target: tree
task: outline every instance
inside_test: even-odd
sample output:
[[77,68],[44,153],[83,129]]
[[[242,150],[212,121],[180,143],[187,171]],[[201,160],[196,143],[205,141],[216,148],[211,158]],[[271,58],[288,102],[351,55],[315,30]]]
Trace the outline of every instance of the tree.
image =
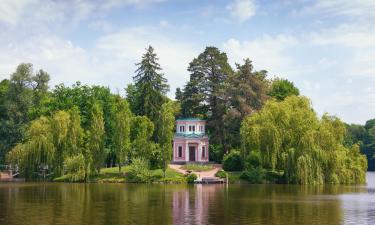
[[178,103],[171,101],[168,102],[163,104],[161,108],[161,111],[158,123],[159,123],[159,129],[156,131],[161,149],[162,155],[162,167],[165,177],[165,172],[167,168],[169,162],[170,162],[172,154],[172,143],[174,134],[175,120],[175,116],[178,111],[179,113],[179,107]]
[[77,106],[75,106],[70,110],[69,111],[70,118],[69,125],[69,130],[67,134],[66,141],[66,151],[64,157],[64,158],[68,157],[72,157],[77,155],[83,153],[83,145],[84,131],[81,126],[81,119],[79,110]]
[[91,124],[88,133],[88,138],[89,140],[88,145],[88,149],[89,153],[88,157],[92,158],[92,159],[91,171],[94,172],[96,170],[97,173],[100,173],[100,169],[102,166],[105,158],[104,139],[105,132],[104,128],[103,111],[100,105],[96,102],[94,102],[91,113]]
[[242,120],[247,116],[261,109],[264,104],[269,98],[267,94],[269,90],[269,83],[267,79],[267,71],[254,71],[252,63],[249,59],[245,59],[243,65],[237,64],[237,71],[229,76],[226,94],[228,101],[228,111],[224,117],[225,123],[223,124],[227,127],[228,135],[228,145],[232,148],[240,148],[240,141],[238,137],[240,134],[240,128]]
[[351,146],[354,144],[357,144],[362,145],[362,144],[366,130],[364,126],[363,125],[353,124],[346,124],[346,127],[347,131],[345,137],[345,142],[346,146],[350,147]]
[[366,121],[364,128],[365,130],[363,136],[361,150],[367,156],[369,168],[367,168],[371,171],[375,170],[375,157],[374,159],[375,153],[375,119],[371,119],[371,120]]
[[51,134],[52,130],[51,128],[49,119],[45,117],[42,117],[32,122],[26,133],[27,137],[27,141],[22,144],[17,144],[7,155],[7,160],[10,164],[14,165],[18,165],[22,174],[28,179],[37,177],[34,175],[41,171],[41,169],[50,168],[52,167],[54,160],[55,152],[55,148],[53,142],[53,138]]
[[130,110],[129,105],[126,100],[123,100],[119,95],[117,98],[117,105],[115,115],[114,145],[116,156],[117,161],[119,168],[120,173],[121,171],[121,164],[124,163],[129,152],[130,148],[130,129],[132,117],[132,114]]
[[132,123],[131,137],[132,145],[132,158],[142,158],[148,160],[151,158],[152,152],[154,147],[151,138],[153,134],[154,130],[154,126],[150,119],[147,118],[149,117],[143,116],[137,116],[133,118]]
[[10,139],[8,136],[9,134],[10,136],[9,131],[8,127],[9,127],[7,112],[7,108],[5,104],[7,101],[7,95],[9,88],[10,84],[10,80],[5,79],[0,82],[0,136],[3,138],[0,138],[0,164],[3,164],[5,160],[5,156],[7,152],[12,144]]
[[49,97],[50,93],[48,91],[49,87],[48,84],[50,80],[50,77],[48,73],[42,70],[39,70],[32,78],[33,82],[32,86],[33,92],[33,105],[29,112],[31,120],[47,114],[49,110],[48,105],[50,99]]
[[2,123],[4,131],[4,136],[2,136],[4,145],[2,151],[5,152],[9,151],[11,149],[24,138],[25,130],[28,122],[30,121],[28,113],[32,106],[33,94],[32,90],[33,72],[32,64],[28,64],[22,63],[17,67],[15,72],[11,75],[8,90],[6,94],[6,99],[4,103],[5,117]]
[[223,145],[225,151],[229,150],[226,136],[227,132],[223,128],[223,118],[227,111],[227,107],[226,103],[225,94],[228,76],[233,73],[232,69],[228,62],[227,55],[215,47],[207,47],[203,53],[202,53],[189,64],[188,70],[190,73],[190,79],[184,89],[183,100],[181,101],[182,111],[182,115],[195,116],[203,115],[203,117],[208,119],[207,127],[210,134],[212,144],[218,144]]
[[299,95],[299,91],[297,87],[294,86],[293,82],[290,81],[286,79],[277,78],[272,81],[271,89],[269,95],[274,98],[280,101],[284,100],[286,97],[294,95],[298,96]]
[[67,149],[67,138],[68,134],[70,131],[70,114],[64,111],[57,111],[50,120],[51,133],[54,146],[55,149],[54,154],[54,161],[53,165],[54,173],[55,176],[59,176],[63,175],[63,170],[64,156],[66,155]]
[[338,118],[326,115],[319,119],[317,117],[311,106],[310,101],[304,97],[291,96],[280,102],[272,100],[267,102],[262,110],[247,117],[243,122],[241,127],[242,153],[245,158],[252,151],[260,152],[261,163],[261,167],[270,170],[283,171],[286,182],[290,183],[309,184],[336,183],[364,183],[367,166],[366,157],[360,153],[358,145],[354,145],[348,148],[344,144],[344,139],[346,131],[345,125]]
[[134,100],[130,104],[136,106],[134,107],[136,115],[146,116],[149,118],[156,124],[158,113],[162,104],[166,101],[166,97],[164,96],[169,90],[169,85],[167,84],[167,80],[161,72],[161,68],[156,54],[154,51],[153,47],[149,46],[146,50],[146,53],[142,57],[141,62],[137,63],[138,69],[134,72],[137,74],[133,77],[134,83],[134,89],[128,88],[129,92],[127,94],[133,96],[130,100]]

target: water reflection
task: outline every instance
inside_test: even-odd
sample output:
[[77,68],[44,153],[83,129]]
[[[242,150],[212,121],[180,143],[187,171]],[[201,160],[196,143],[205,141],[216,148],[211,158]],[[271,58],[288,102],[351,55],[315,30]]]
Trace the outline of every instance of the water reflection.
[[213,185],[154,185],[120,184],[63,184],[49,183],[45,184],[33,183],[18,184],[0,183],[0,224],[38,224],[42,225],[51,224],[156,224],[253,224],[291,224],[371,224],[375,219],[375,174],[369,174],[369,186],[317,186],[273,185]]

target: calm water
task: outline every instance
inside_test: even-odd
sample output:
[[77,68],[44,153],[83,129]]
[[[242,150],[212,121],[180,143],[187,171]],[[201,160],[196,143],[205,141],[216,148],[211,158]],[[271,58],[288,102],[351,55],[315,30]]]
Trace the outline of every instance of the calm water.
[[128,184],[94,184],[26,183],[22,184],[0,183],[0,225],[57,224],[88,224],[92,225],[101,224],[115,225],[120,224],[154,224],[158,225],[169,224],[265,224],[275,225],[314,224],[375,224],[375,173],[368,173],[368,186],[335,186],[315,187],[284,185],[224,185],[150,185]]

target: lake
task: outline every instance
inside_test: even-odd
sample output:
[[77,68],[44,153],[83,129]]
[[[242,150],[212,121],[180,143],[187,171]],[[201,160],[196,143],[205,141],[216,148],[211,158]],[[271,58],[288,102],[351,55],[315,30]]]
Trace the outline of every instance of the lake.
[[57,183],[0,183],[0,225],[9,225],[84,224],[96,225],[103,224],[115,225],[120,224],[153,224],[157,225],[172,224],[272,224],[276,225],[315,224],[375,224],[375,173],[371,172],[367,174],[368,184],[359,186],[340,186],[336,185],[318,186],[278,185],[251,185],[247,184],[211,185],[111,184],[79,184]]

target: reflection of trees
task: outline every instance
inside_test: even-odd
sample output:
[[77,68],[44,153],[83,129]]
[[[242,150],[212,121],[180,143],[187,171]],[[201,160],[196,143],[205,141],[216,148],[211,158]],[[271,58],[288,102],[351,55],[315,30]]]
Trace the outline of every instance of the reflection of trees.
[[128,184],[64,184],[60,183],[34,184],[9,184],[8,187],[0,186],[0,224],[38,224],[42,225],[53,224],[88,224],[92,225],[107,224],[153,224],[157,225],[172,224],[273,224],[341,224],[343,217],[341,198],[334,195],[351,192],[356,193],[366,191],[363,187],[335,186],[305,186],[283,185],[229,185],[228,189],[225,185],[150,185]]
[[216,224],[287,224],[291,225],[296,224],[340,224],[342,217],[341,203],[338,199],[329,194],[336,194],[331,190],[327,190],[322,186],[308,186],[276,185],[251,185],[245,186],[237,185],[233,185],[221,196],[217,196],[217,200],[215,204],[209,204],[213,207],[209,210],[221,215],[220,219],[214,216],[209,216],[210,220],[209,223]]

